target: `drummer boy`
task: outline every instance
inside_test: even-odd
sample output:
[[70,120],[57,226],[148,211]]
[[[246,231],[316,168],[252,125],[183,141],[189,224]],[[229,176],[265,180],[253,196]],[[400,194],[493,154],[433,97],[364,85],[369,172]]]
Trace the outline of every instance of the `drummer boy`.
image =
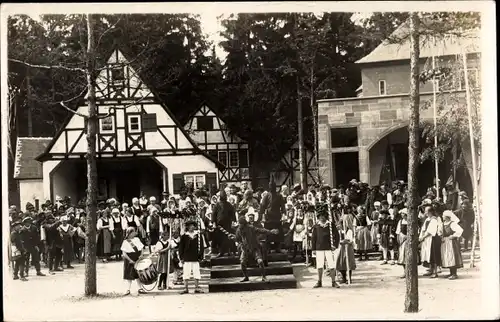
[[183,276],[185,289],[180,294],[189,294],[188,285],[192,273],[195,280],[195,293],[203,293],[199,286],[199,280],[201,279],[200,266],[200,260],[203,259],[204,249],[204,244],[201,236],[198,231],[195,230],[197,223],[192,220],[185,221],[186,232],[180,237],[179,252],[180,258],[183,265]]

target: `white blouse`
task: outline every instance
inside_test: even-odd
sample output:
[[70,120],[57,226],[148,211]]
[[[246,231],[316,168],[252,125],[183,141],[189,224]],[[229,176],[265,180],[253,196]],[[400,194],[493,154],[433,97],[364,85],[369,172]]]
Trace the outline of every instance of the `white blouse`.
[[[158,252],[165,248],[163,248],[163,245],[159,240],[156,245],[154,247],[154,252]],[[166,248],[173,248],[173,242],[170,240],[169,240],[165,242],[166,246]]]
[[463,232],[462,226],[461,228],[458,223],[454,222],[451,222],[450,225],[450,227],[453,231],[454,232],[452,236],[457,238],[461,237],[461,236]]
[[426,233],[429,233],[431,237],[436,236],[436,235],[438,232],[438,222],[437,218],[433,217],[429,218],[427,218],[424,223],[424,227],[429,221],[429,223],[426,230],[423,230],[422,228],[420,236],[421,237],[425,236]]
[[109,228],[107,229],[113,230],[114,228],[113,222],[109,217],[108,220],[108,225],[105,226],[103,221],[102,218],[99,218],[97,222],[97,229],[99,230]]
[[133,239],[128,240],[124,240],[121,247],[121,251],[127,253],[132,253],[137,251],[131,246],[134,245],[137,249],[139,251],[143,251],[141,250],[145,247],[144,246],[138,237],[134,237]]

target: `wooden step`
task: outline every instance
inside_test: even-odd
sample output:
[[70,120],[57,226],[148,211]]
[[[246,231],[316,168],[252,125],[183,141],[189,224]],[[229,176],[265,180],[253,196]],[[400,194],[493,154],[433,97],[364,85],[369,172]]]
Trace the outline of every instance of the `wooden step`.
[[[224,278],[237,277],[243,277],[243,274],[241,270],[240,265],[236,264],[234,265],[212,266],[211,275],[212,279]],[[267,276],[276,275],[288,275],[293,274],[293,268],[289,261],[279,261],[277,262],[272,262],[267,266],[265,271]],[[253,266],[252,267],[248,267],[247,271],[249,276],[261,276],[261,271],[259,267]]]
[[237,277],[213,279],[210,281],[209,288],[209,293],[222,292],[230,292],[251,291],[262,290],[285,289],[297,288],[297,283],[293,274],[286,275],[278,275],[268,276],[268,282],[262,282],[261,277],[250,277],[250,281],[241,283],[242,277]]
[[[239,264],[240,263],[239,256],[224,256],[216,258],[211,258],[211,266],[233,265]],[[267,257],[268,262],[285,261],[289,260],[288,259],[288,255],[285,253],[272,253],[267,256]]]

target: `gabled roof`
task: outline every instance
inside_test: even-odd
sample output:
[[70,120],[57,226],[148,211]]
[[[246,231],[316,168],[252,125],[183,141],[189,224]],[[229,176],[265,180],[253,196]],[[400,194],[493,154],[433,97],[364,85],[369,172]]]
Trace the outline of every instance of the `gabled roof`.
[[[225,169],[225,167],[218,159],[211,156],[207,153],[200,149],[196,143],[184,129],[177,119],[166,105],[164,101],[160,99],[160,97],[154,87],[150,86],[138,72],[138,76],[144,84],[150,91],[158,104],[163,108],[173,121],[174,123],[185,136],[187,140],[191,143],[196,151],[210,160],[220,169]],[[49,153],[52,147],[55,143],[57,139],[62,133],[67,126],[70,121],[73,114],[70,114],[67,120],[64,124],[59,130],[55,137],[51,141],[45,149],[44,152],[36,157],[36,161],[43,161]],[[121,50],[116,47],[111,53],[110,56],[118,49],[122,54],[125,59],[130,62],[127,50]]]
[[14,171],[14,179],[22,180],[23,179],[43,179],[43,174],[42,163],[38,162],[35,158],[43,152],[52,140],[50,137],[18,137],[17,140]]
[[[469,53],[477,53],[481,51],[479,45],[480,39],[479,30],[473,30],[460,37],[456,36],[447,36],[443,38],[436,36],[424,34],[420,36],[420,57],[425,58],[435,56],[445,56],[461,54],[463,50]],[[393,43],[386,39],[382,43],[366,56],[357,61],[358,64],[363,64],[390,61],[410,60],[410,53],[409,20],[400,26],[391,34],[390,39],[401,39],[401,43]]]

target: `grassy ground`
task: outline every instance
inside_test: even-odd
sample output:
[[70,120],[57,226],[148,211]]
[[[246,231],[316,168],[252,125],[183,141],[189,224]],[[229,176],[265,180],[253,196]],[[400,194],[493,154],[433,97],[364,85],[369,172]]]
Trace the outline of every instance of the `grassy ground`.
[[[137,296],[121,297],[125,287],[122,277],[122,263],[98,263],[98,284],[99,296],[90,299],[82,297],[84,284],[83,265],[76,265],[76,269],[45,277],[31,277],[28,282],[13,281],[10,275],[4,281],[4,320],[15,321],[54,320],[62,321],[117,320],[257,320],[261,319],[282,320],[306,320],[365,319],[384,319],[465,318],[478,317],[481,311],[480,261],[474,269],[464,268],[459,271],[459,280],[451,281],[444,278],[432,279],[421,277],[419,283],[420,312],[416,314],[403,314],[405,285],[401,278],[402,266],[380,265],[379,260],[357,262],[358,267],[354,273],[352,285],[344,285],[339,289],[331,289],[327,277],[322,289],[312,289],[317,277],[315,269],[300,265],[293,266],[298,283],[298,289],[269,291],[179,295],[177,290]],[[469,254],[464,254],[467,268]],[[424,269],[419,267],[420,274],[424,273]],[[137,290],[134,282],[133,293]],[[441,275],[449,273],[445,269]]]

